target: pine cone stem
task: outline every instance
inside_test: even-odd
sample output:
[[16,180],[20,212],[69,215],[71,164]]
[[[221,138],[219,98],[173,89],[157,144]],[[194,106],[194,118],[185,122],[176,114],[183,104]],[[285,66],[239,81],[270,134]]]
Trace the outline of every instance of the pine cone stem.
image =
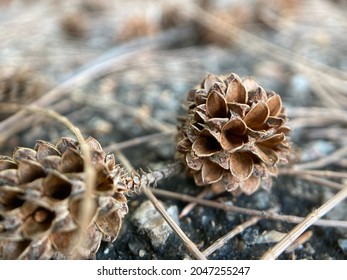
[[[197,259],[205,260],[206,258],[197,247],[187,236],[171,217],[168,214],[165,209],[152,192],[149,187],[151,184],[155,184],[159,181],[167,178],[182,171],[184,166],[179,162],[175,162],[167,165],[158,170],[153,171],[145,173],[141,169],[141,175],[135,172],[130,176],[126,176],[121,179],[123,183],[129,191],[137,193],[141,191],[144,193],[171,228],[179,237],[194,257]],[[127,162],[127,159],[119,152],[118,156],[120,156],[128,167],[127,169],[131,171],[132,167],[131,164]]]
[[141,192],[145,188],[157,183],[162,180],[170,177],[177,174],[183,170],[183,166],[180,162],[176,162],[171,164],[166,165],[160,169],[148,172],[141,171],[141,174],[135,173],[135,172],[130,176],[126,176],[123,181],[129,191],[137,193]]

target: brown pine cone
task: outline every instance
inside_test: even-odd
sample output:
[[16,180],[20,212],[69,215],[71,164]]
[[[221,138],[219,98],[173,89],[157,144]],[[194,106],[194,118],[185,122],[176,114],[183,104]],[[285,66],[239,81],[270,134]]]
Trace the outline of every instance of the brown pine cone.
[[224,79],[209,73],[199,88],[190,91],[188,95],[188,111],[187,116],[181,119],[181,123],[178,128],[177,145],[177,155],[183,162],[189,175],[194,177],[196,185],[201,186],[211,184],[216,187],[222,185],[228,190],[235,194],[244,193],[249,195],[255,192],[261,185],[268,190],[271,186],[271,176],[277,175],[277,164],[285,160],[290,147],[286,136],[290,130],[285,124],[286,118],[280,96],[273,91],[267,92],[252,79],[247,78],[242,81],[236,74],[231,74]]
[[[35,75],[31,71],[27,69],[21,69],[16,71],[5,68],[0,68],[0,102],[14,103],[23,104],[28,104],[38,98],[43,94],[45,90],[45,86],[43,82]],[[0,120],[7,118],[10,114],[8,113],[0,112]]]
[[124,194],[127,190],[120,182],[123,170],[116,164],[113,154],[105,154],[100,144],[93,138],[89,137],[86,141],[89,147],[93,166],[96,172],[96,182],[92,197],[93,218],[89,227],[81,236],[81,218],[80,205],[83,200],[86,189],[83,161],[79,144],[73,139],[64,137],[55,145],[38,140],[34,149],[20,147],[15,149],[12,157],[0,156],[0,259],[12,259],[93,258],[99,246],[102,239],[109,241],[115,240],[121,227],[122,219],[127,212],[127,200]]

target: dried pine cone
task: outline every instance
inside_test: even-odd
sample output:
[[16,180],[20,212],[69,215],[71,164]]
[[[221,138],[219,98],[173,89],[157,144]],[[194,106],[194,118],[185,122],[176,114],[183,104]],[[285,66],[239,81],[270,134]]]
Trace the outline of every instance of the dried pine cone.
[[83,160],[78,142],[69,138],[63,138],[55,145],[38,140],[34,149],[20,147],[15,149],[12,157],[0,156],[0,259],[39,259],[62,258],[93,258],[99,246],[102,239],[112,241],[116,238],[120,230],[122,218],[128,212],[126,196],[124,196],[125,188],[120,182],[122,174],[122,169],[116,165],[113,154],[105,154],[101,146],[95,139],[90,137],[85,141],[89,145],[93,167],[96,172],[96,182],[92,197],[93,218],[89,227],[84,233],[80,243],[81,233],[80,229],[82,214],[80,208],[86,190]]
[[85,14],[81,11],[76,11],[68,14],[64,16],[64,17],[61,21],[61,27],[65,34],[73,38],[82,38],[86,35],[88,28],[88,20]]
[[158,28],[151,18],[143,14],[139,14],[137,15],[133,15],[130,17],[125,19],[123,23],[120,27],[117,36],[118,34],[118,40],[124,42],[126,42],[136,38],[142,38],[140,37],[150,36],[158,32]]
[[[0,70],[0,102],[15,103],[24,104],[28,104],[33,101],[39,97],[44,93],[45,87],[44,85],[33,73],[26,69],[19,70],[13,71],[4,68]],[[0,112],[0,120],[4,119],[11,114]]]
[[271,176],[277,175],[277,163],[286,160],[286,155],[289,150],[289,144],[286,136],[291,129],[284,125],[286,120],[280,96],[273,92],[267,92],[249,77],[242,81],[236,74],[231,74],[223,80],[222,78],[209,74],[198,88],[190,91],[188,95],[188,111],[187,116],[181,119],[177,140],[177,155],[183,162],[188,173],[194,177],[196,184],[200,186],[212,184],[216,187],[222,185],[228,190],[235,194],[244,193],[249,195],[255,192],[261,184],[266,189],[271,188]]

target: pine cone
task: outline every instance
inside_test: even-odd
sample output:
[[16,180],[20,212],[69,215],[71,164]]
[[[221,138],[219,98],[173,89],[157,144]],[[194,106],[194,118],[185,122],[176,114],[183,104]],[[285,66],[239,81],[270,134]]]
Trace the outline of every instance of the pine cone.
[[80,233],[81,219],[80,206],[86,190],[83,160],[78,142],[69,138],[63,138],[55,145],[38,140],[34,149],[20,147],[15,149],[12,157],[0,156],[0,259],[39,259],[62,258],[93,258],[99,246],[102,239],[109,241],[115,240],[119,232],[123,216],[128,212],[127,200],[124,194],[126,189],[121,183],[122,169],[116,165],[113,154],[105,154],[100,144],[93,138],[89,137],[86,141],[90,148],[92,163],[96,173],[96,182],[92,197],[93,218],[90,227],[84,232],[80,243]]
[[177,155],[183,162],[189,175],[194,177],[196,185],[201,186],[211,184],[215,186],[222,185],[229,191],[235,194],[244,193],[249,195],[255,192],[261,185],[268,190],[271,186],[271,176],[277,175],[277,164],[285,160],[290,147],[286,136],[290,130],[285,124],[286,118],[280,96],[272,91],[267,92],[249,77],[242,81],[236,74],[231,74],[223,80],[223,79],[209,73],[199,88],[190,91],[188,95],[188,111],[187,116],[181,119],[181,123],[178,128],[177,145]]
[[[26,69],[23,69],[14,71],[4,68],[0,70],[0,102],[16,103],[23,104],[28,104],[33,101],[39,97],[44,93],[45,87],[43,83],[33,73]],[[0,120],[7,118],[11,114],[0,112]]]

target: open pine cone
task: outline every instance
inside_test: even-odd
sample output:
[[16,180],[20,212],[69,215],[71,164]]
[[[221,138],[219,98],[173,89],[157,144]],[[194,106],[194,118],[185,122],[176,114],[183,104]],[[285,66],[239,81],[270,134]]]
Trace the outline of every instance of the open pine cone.
[[114,156],[110,154],[105,154],[100,144],[93,138],[89,137],[86,141],[90,150],[93,168],[96,172],[96,182],[92,197],[93,218],[88,229],[81,234],[81,221],[83,214],[79,209],[86,190],[84,166],[79,144],[73,139],[64,137],[55,145],[38,140],[34,149],[20,147],[15,149],[12,157],[0,156],[0,259],[39,259],[62,258],[93,258],[102,240],[113,241],[118,236],[123,216],[128,212],[126,196],[124,196],[125,188],[120,182],[122,169],[115,164]]
[[[5,68],[0,68],[0,102],[15,103],[24,104],[28,104],[33,101],[39,97],[44,93],[45,87],[44,83],[28,69],[22,69],[14,71],[11,71]],[[7,118],[10,114],[8,113],[0,112],[0,120]]]
[[261,186],[267,189],[271,188],[271,176],[277,176],[277,164],[285,160],[290,147],[286,136],[290,130],[285,124],[286,118],[280,96],[274,92],[267,92],[253,80],[248,77],[242,81],[236,74],[231,74],[224,79],[209,73],[199,88],[190,91],[188,95],[188,109],[187,116],[180,119],[181,123],[178,128],[177,145],[177,154],[184,164],[189,175],[194,177],[196,185],[201,186],[211,184],[216,187],[221,186],[235,194],[244,193],[248,195],[253,193]]

